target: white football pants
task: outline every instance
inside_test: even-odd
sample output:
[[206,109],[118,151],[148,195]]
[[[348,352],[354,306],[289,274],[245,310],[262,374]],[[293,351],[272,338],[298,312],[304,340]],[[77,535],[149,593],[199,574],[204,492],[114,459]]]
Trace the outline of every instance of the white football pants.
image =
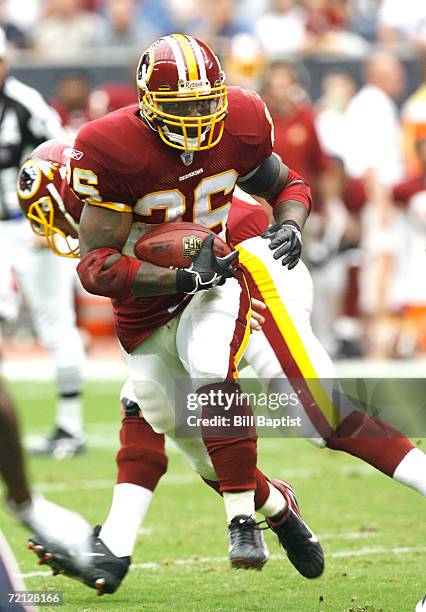
[[0,241],[4,250],[9,254],[18,284],[28,304],[36,333],[40,341],[47,349],[53,361],[56,372],[59,394],[73,393],[80,390],[85,355],[82,340],[76,326],[74,302],[74,285],[76,278],[76,261],[59,257],[46,248],[37,248],[33,246],[33,235],[26,218],[13,221],[0,221]]
[[[175,429],[179,424],[179,413],[184,419],[188,412],[176,410],[176,404],[190,393],[208,384],[222,382],[234,374],[249,337],[249,307],[247,290],[241,287],[237,279],[227,279],[226,284],[195,295],[182,313],[157,330],[130,354],[125,353],[131,382],[122,396],[137,402],[144,416],[156,432],[168,435],[187,457],[193,469],[203,477],[215,480],[216,476],[202,439],[175,437]],[[133,388],[134,396],[129,396]]]

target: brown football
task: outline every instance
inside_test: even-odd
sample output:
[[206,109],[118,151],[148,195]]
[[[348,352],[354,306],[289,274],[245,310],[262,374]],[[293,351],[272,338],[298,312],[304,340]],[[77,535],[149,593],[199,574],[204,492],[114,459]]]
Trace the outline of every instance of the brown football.
[[190,266],[194,256],[198,254],[204,239],[210,235],[215,235],[214,248],[215,256],[222,257],[231,252],[231,248],[221,239],[210,230],[200,225],[186,222],[177,222],[175,223],[168,223],[157,226],[142,236],[134,245],[134,253],[141,260],[163,267],[186,268]]

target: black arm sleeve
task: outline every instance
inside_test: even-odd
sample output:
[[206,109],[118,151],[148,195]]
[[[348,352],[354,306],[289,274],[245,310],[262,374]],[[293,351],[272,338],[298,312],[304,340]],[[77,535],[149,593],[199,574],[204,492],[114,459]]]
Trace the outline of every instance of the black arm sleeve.
[[281,185],[280,179],[286,179],[287,177],[282,176],[284,166],[277,155],[273,154],[262,161],[262,163],[250,173],[245,176],[239,178],[237,182],[240,188],[247,193],[261,197],[268,198],[277,191],[277,181]]

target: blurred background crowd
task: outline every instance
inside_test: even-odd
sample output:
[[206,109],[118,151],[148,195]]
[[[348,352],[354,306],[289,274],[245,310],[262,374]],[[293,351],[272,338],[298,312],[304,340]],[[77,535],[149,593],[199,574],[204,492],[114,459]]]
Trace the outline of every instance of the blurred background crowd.
[[49,56],[55,49],[55,55],[71,56],[83,49],[98,47],[131,47],[139,49],[154,39],[175,30],[188,31],[210,42],[221,53],[229,52],[234,37],[241,33],[251,33],[259,42],[268,59],[273,59],[284,53],[295,53],[306,55],[323,53],[363,55],[372,43],[379,42],[388,44],[424,47],[426,43],[426,9],[422,0],[206,0],[202,2],[195,0],[1,0],[1,22],[12,45],[18,48],[27,48],[42,56]]
[[[257,89],[267,103],[275,124],[276,151],[285,162],[309,180],[314,194],[314,208],[306,230],[304,257],[311,270],[315,287],[314,328],[327,350],[335,357],[409,358],[426,352],[426,0],[183,0],[0,0],[0,21],[8,40],[11,72],[43,93],[72,134],[85,122],[136,100],[133,76],[137,55],[157,37],[175,31],[185,31],[208,42],[222,59],[229,83]],[[108,302],[79,292],[77,303],[80,324],[91,333],[113,333]]]

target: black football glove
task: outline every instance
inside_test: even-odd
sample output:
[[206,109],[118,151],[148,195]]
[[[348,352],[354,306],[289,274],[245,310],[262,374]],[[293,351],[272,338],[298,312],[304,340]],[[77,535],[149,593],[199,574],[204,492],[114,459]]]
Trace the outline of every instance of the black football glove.
[[221,258],[214,255],[213,248],[215,236],[209,235],[203,242],[202,246],[198,254],[194,258],[189,268],[177,270],[176,285],[177,292],[182,293],[193,294],[199,291],[206,290],[218,285],[223,285],[227,279],[235,276],[236,270],[232,267],[232,263],[238,258],[238,252],[234,251]]
[[276,223],[268,227],[265,231],[262,237],[271,240],[269,247],[271,250],[275,250],[273,257],[277,260],[282,258],[282,265],[285,266],[287,265],[289,270],[293,269],[297,264],[300,258],[302,249],[302,242],[301,229],[298,224],[294,221],[289,220],[282,223]]

